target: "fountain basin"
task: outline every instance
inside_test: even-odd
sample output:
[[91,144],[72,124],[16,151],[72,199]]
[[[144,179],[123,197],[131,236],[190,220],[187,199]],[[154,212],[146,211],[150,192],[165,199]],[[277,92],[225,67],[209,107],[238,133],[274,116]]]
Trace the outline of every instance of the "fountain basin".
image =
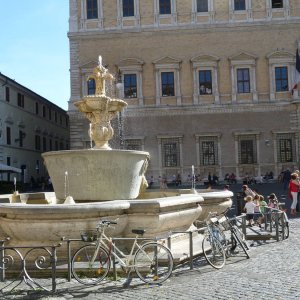
[[[71,150],[47,152],[42,154],[54,188],[57,199],[65,199],[67,188],[67,193],[73,197],[75,201],[94,201],[123,200],[134,199],[138,197],[143,177],[148,165],[149,153],[141,151],[123,150],[88,149],[90,150]],[[65,183],[65,172],[69,174]]]
[[88,229],[95,229],[100,219],[106,219],[117,220],[117,224],[114,228],[110,230],[109,234],[113,236],[126,237],[132,236],[131,229],[146,229],[146,237],[155,237],[159,235],[164,235],[170,231],[183,230],[187,230],[191,225],[199,216],[202,210],[199,204],[203,199],[200,195],[190,194],[159,198],[145,199],[125,201],[126,200],[116,200],[112,201],[76,204],[32,204],[28,205],[24,203],[4,203],[0,204],[0,229],[2,237],[9,236],[12,244],[19,245],[39,245],[46,244],[50,242],[59,242],[61,237],[65,236],[69,238],[79,238],[81,231]]

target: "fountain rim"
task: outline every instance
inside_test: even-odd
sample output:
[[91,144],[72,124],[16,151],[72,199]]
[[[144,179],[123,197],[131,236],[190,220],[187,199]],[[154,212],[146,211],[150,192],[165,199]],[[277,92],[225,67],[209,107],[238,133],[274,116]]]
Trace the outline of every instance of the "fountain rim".
[[143,151],[133,150],[113,149],[99,149],[92,148],[88,149],[78,149],[66,150],[50,151],[42,153],[42,156],[47,155],[56,155],[65,153],[72,154],[95,153],[95,154],[99,152],[112,153],[125,153],[137,155],[146,156],[150,157],[150,156],[149,152]]

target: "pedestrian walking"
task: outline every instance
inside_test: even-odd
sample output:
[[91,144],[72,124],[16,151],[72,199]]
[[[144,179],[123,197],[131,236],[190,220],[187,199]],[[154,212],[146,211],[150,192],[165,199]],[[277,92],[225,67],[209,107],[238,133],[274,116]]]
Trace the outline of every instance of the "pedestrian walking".
[[296,215],[296,209],[298,197],[299,187],[300,187],[299,178],[296,172],[291,174],[291,179],[288,188],[288,197],[292,200],[291,211],[291,215]]

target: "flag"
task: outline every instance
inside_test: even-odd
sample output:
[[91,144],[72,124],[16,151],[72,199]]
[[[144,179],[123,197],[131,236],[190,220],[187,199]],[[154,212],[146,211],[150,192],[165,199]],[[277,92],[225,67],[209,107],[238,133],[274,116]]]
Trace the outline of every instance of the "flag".
[[293,94],[295,89],[298,89],[298,87],[300,83],[300,58],[298,49],[297,47],[296,54],[296,59],[295,74],[294,85],[291,92],[293,96]]

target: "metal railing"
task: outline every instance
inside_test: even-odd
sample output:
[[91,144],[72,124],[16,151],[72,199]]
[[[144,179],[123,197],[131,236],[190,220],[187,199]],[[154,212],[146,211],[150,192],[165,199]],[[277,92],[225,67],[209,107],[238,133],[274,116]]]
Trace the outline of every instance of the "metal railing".
[[[49,292],[56,293],[56,264],[57,260],[56,249],[61,246],[61,244],[50,246],[5,246],[5,243],[10,241],[9,236],[7,238],[0,240],[0,281],[4,283],[7,278],[7,274],[9,270],[9,276],[17,274],[9,283],[0,289],[1,293],[7,292],[11,292],[23,282],[33,290],[40,289]],[[34,272],[45,271],[49,271],[51,274],[51,289],[48,289],[29,274],[34,271]],[[17,265],[17,260],[19,260],[19,265]]]

